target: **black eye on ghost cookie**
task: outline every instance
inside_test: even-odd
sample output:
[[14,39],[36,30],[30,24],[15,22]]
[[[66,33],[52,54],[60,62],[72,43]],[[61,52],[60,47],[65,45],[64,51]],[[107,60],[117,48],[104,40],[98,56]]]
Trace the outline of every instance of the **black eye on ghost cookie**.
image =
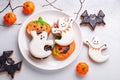
[[101,9],[98,14],[99,15],[93,14],[88,15],[88,13],[86,9],[81,16],[82,20],[83,21],[79,24],[81,25],[85,25],[86,24],[90,25],[91,29],[94,30],[97,25],[100,24],[104,24],[105,26],[105,23],[103,19],[105,16],[105,15]]

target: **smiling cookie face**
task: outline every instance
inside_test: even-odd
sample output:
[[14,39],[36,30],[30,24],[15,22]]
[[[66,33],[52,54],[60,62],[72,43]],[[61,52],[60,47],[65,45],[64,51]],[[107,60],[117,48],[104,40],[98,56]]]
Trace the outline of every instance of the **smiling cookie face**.
[[97,38],[94,38],[92,41],[93,44],[95,45],[99,45],[100,42],[99,41]]
[[60,18],[58,24],[60,29],[66,29],[68,27],[70,20],[69,18]]
[[102,45],[100,42],[100,40],[96,37],[95,36],[92,40],[92,42],[90,43],[93,47],[98,48]]

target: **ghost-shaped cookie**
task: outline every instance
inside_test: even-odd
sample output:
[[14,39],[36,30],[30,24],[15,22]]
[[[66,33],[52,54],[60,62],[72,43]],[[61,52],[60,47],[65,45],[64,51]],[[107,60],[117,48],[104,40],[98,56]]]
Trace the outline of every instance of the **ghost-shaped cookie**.
[[30,43],[30,47],[29,47],[31,55],[35,57],[36,58],[40,58],[41,59],[49,56],[50,54],[51,56],[51,50],[47,50],[47,51],[43,48],[47,45],[51,45],[49,46],[53,45],[53,41],[51,40],[47,40],[47,32],[43,31],[41,34],[37,35],[36,32],[37,31],[31,31],[31,34],[33,38]]
[[84,45],[85,43],[89,48],[89,53],[88,53],[90,58],[94,61],[99,63],[104,62],[109,58],[109,55],[105,55],[101,53],[102,51],[103,50],[107,48],[107,44],[103,43],[101,43],[99,39],[97,37],[93,37],[92,41],[84,41]]
[[55,42],[55,43],[59,45],[66,46],[73,42],[74,38],[74,32],[72,24],[73,24],[73,20],[71,18],[67,18],[63,17],[59,19],[58,22],[58,28],[52,28],[52,33],[55,34],[60,34],[61,35],[61,39],[60,40],[56,39]]

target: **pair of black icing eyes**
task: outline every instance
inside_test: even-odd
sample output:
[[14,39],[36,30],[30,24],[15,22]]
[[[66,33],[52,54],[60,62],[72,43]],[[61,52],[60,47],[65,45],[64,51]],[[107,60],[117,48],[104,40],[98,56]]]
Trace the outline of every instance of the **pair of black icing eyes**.
[[99,41],[94,41],[96,44],[96,42],[99,43]]
[[66,24],[64,23],[60,25],[63,27],[65,27]]
[[46,37],[42,35],[40,37],[41,40]]

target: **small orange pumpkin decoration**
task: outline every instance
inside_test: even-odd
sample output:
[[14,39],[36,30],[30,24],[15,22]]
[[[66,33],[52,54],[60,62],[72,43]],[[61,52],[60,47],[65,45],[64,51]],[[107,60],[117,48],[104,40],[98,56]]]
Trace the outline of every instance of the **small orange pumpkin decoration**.
[[15,14],[12,12],[8,12],[10,13],[5,14],[4,18],[4,22],[8,25],[10,25],[14,24],[17,19]]
[[83,75],[87,74],[87,73],[89,69],[89,65],[88,67],[87,63],[83,62],[79,62],[81,63],[78,63],[76,67],[76,71],[79,75]]
[[28,1],[24,3],[23,6],[23,12],[26,14],[30,14],[34,11],[35,7],[33,2],[29,1]]

